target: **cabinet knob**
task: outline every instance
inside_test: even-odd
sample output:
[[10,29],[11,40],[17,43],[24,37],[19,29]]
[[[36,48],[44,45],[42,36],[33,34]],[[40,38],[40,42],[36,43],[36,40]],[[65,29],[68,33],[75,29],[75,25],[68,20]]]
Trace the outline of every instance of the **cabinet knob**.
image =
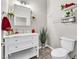
[[17,46],[14,48],[19,48]]
[[17,41],[19,40],[14,40]]

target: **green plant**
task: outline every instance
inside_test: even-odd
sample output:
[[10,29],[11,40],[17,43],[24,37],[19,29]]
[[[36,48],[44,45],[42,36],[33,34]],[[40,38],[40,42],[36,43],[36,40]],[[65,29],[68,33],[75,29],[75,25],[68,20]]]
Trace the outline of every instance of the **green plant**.
[[39,38],[40,40],[42,45],[46,45],[45,44],[47,37],[47,30],[43,28],[40,32]]
[[14,18],[14,14],[12,13],[8,13],[8,16],[11,16],[9,17],[13,16]]
[[61,4],[61,10],[65,9],[64,8],[63,4],[62,6]]

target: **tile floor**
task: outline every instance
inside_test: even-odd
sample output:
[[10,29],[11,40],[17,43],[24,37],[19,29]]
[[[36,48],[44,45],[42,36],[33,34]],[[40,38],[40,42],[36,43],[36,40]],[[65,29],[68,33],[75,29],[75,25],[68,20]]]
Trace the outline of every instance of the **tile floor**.
[[52,59],[51,54],[51,49],[47,47],[43,49],[40,49],[40,54],[38,55],[41,55],[37,58],[37,57],[30,58],[32,59]]

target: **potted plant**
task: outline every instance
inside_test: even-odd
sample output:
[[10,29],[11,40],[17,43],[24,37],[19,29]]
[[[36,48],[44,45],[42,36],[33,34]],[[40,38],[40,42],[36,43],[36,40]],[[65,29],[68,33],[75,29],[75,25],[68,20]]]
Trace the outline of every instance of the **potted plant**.
[[47,37],[47,30],[43,28],[40,32],[39,38],[41,43],[42,48],[46,47],[45,46],[46,41]]

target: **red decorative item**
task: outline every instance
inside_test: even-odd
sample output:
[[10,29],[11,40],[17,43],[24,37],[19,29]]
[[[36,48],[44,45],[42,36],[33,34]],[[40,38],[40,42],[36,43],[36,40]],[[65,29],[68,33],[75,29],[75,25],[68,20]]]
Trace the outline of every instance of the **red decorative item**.
[[66,5],[63,7],[67,8],[68,6],[68,4],[64,4]]
[[35,29],[32,29],[32,33],[35,33]]
[[67,8],[71,6],[75,5],[75,3],[71,3],[69,4],[65,4],[64,7]]
[[9,31],[11,30],[11,25],[9,21],[8,17],[4,16],[6,17],[3,17],[2,22],[2,30]]
[[71,5],[75,5],[75,3],[71,3]]
[[18,34],[20,32],[15,32],[15,34]]

